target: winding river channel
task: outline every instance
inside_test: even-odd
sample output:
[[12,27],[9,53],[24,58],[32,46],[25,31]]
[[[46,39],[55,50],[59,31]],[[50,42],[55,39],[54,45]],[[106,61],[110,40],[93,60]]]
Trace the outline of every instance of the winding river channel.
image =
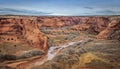
[[46,61],[51,60],[56,56],[56,54],[60,53],[58,52],[65,48],[70,46],[74,46],[74,45],[82,42],[82,39],[81,41],[71,42],[68,43],[60,46],[53,46],[49,48],[47,55],[45,55],[45,56],[41,58],[35,59],[29,62],[21,64],[18,66],[18,69],[30,69],[35,66],[41,65],[46,62]]

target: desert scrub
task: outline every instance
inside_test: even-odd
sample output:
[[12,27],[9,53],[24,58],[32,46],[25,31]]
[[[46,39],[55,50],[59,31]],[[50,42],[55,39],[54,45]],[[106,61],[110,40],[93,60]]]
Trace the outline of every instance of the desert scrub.
[[75,35],[69,35],[65,37],[65,40],[69,40],[75,38],[77,36]]
[[22,59],[29,58],[35,56],[40,56],[44,54],[44,51],[40,50],[41,51],[32,50],[34,51],[30,51],[23,54],[19,56],[18,55],[18,59]]
[[13,60],[16,60],[18,58],[14,55],[4,54],[0,54],[0,62]]
[[87,52],[86,49],[82,48],[81,48],[79,48],[75,50],[75,52],[78,56],[82,56],[80,55]]
[[74,50],[71,46],[70,48],[68,48],[65,50],[62,51],[66,54],[72,55],[75,54],[75,48]]
[[50,38],[48,40],[48,45],[49,47],[53,45],[54,40]]
[[60,54],[53,58],[53,61],[60,63],[67,64],[71,66],[72,65],[79,61],[79,59],[78,55],[73,54],[75,55],[63,54],[64,53]]
[[33,49],[33,47],[26,45],[22,44],[24,43],[20,43],[8,42],[2,42],[4,43],[0,44],[0,50],[2,54],[13,54],[20,51],[24,51]]
[[41,65],[39,68],[39,66],[31,68],[34,69],[63,69],[63,66],[60,64],[56,62],[52,61],[48,61],[43,64],[45,65]]
[[82,54],[79,58],[80,61],[77,63],[75,64],[77,65],[73,65],[72,68],[73,69],[85,68],[83,67],[88,68],[102,69],[114,69],[115,66],[110,63],[109,62],[109,61],[98,57],[95,55],[89,52],[87,53]]
[[[77,43],[71,46],[65,48],[60,51],[59,54],[56,55],[50,62],[51,63],[47,63],[47,62],[44,64],[38,67],[38,69],[51,69],[56,66],[56,69],[57,69],[58,66],[58,69],[81,69],[86,68],[90,69],[88,68],[95,69],[118,69],[120,68],[119,65],[118,66],[120,60],[119,59],[120,55],[119,57],[120,46],[119,42],[112,40],[93,40],[89,39],[81,43]],[[41,66],[47,67],[45,68],[41,68]],[[115,63],[116,62],[118,63]]]
[[87,63],[86,66],[87,67],[99,69],[116,69],[117,67],[109,63],[105,63],[104,61],[96,60],[92,60],[91,63]]
[[53,46],[64,45],[62,44],[66,43],[65,37],[67,36],[64,35],[58,35],[55,37],[49,38],[48,40],[48,44],[49,46]]
[[0,66],[0,69],[15,69],[17,68],[12,68],[8,66]]

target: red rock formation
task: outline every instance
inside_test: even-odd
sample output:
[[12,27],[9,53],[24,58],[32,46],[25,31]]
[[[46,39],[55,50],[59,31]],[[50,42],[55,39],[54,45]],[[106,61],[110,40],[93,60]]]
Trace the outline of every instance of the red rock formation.
[[100,32],[97,36],[98,39],[116,39],[120,40],[120,20],[114,20],[110,22],[106,29]]
[[[87,31],[93,34],[93,33],[97,33],[97,39],[116,39],[120,40],[120,18],[119,16],[114,18],[115,17],[22,17],[16,16],[11,17],[7,16],[9,17],[0,17],[0,43],[7,42],[13,42],[18,43],[23,42],[29,45],[34,48],[41,49],[46,51],[48,49],[47,44],[47,38],[41,31],[40,33],[39,27],[57,27],[69,26],[73,27],[71,28],[72,30]],[[31,67],[31,65],[33,62],[37,62],[32,60],[29,62],[23,62],[21,68],[22,69],[25,67],[23,66],[28,67],[29,63]],[[20,65],[22,64],[20,63],[19,63]],[[17,63],[16,65],[18,65]]]
[[80,24],[78,25],[73,26],[71,29],[76,30],[84,31],[88,31],[90,33],[98,33],[103,30],[107,27],[109,21],[108,18],[104,17],[82,17],[81,20]]
[[118,18],[119,20],[120,18],[119,16],[109,17],[96,17],[98,16],[94,17],[19,17],[15,16],[17,17],[10,17],[4,18],[6,17],[0,18],[0,42],[6,41],[10,41],[15,42],[25,41],[32,46],[38,48],[43,49],[47,49],[47,37],[43,36],[45,35],[39,31],[39,27],[57,27],[68,26],[72,26],[71,30],[87,31],[93,34],[94,33],[100,34],[96,37],[100,39],[102,39],[100,38],[111,39],[115,39],[119,38],[119,34],[120,32],[118,30],[120,29],[119,24],[120,26],[119,22],[115,22],[115,21],[109,19],[115,18],[114,19]]
[[[120,26],[119,22],[114,22],[113,20],[117,19],[118,21],[120,18],[120,16],[99,16],[83,17],[64,17],[60,16],[62,17],[38,17],[38,21],[39,21],[42,27],[55,27],[53,28],[57,27],[70,26],[72,26],[71,29],[74,30],[82,31],[86,31],[92,34],[99,34],[97,37],[97,38],[102,39],[102,38],[105,39],[119,39],[120,35],[119,37],[120,32],[118,30],[120,29],[119,24]],[[113,26],[114,26],[114,27],[115,28],[112,28],[110,27]],[[118,25],[116,26],[115,27],[114,25]],[[114,29],[117,28],[117,32],[116,29]]]
[[28,44],[33,47],[39,49],[47,50],[47,38],[44,34],[40,32],[37,20],[29,18],[0,18],[0,43],[5,42],[16,42],[14,43],[25,42],[27,44]]
[[38,20],[42,26],[43,27],[61,27],[71,25],[78,24],[80,22],[80,18],[78,17],[61,17],[63,16],[59,17],[55,16],[57,17],[38,17]]

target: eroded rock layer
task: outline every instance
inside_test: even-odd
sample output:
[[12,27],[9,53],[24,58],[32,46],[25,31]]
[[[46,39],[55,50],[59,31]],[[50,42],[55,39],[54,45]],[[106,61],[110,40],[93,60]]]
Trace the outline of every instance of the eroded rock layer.
[[47,38],[48,37],[44,36],[44,34],[40,32],[37,20],[29,18],[25,17],[27,18],[0,18],[0,43],[7,42],[14,42],[16,43],[23,42],[34,48],[45,50],[47,50]]
[[100,39],[115,39],[120,40],[120,20],[118,19],[114,20],[111,20],[111,21],[106,28],[97,35],[97,38]]
[[[66,49],[64,49],[59,52],[63,52],[63,56],[63,57],[60,58],[59,56],[62,56],[61,53],[58,57],[54,58],[55,61],[64,63],[62,62],[64,61],[59,61],[64,59],[64,55],[66,59],[66,56],[70,58],[70,62],[69,59],[64,62],[66,63],[66,61],[69,63],[74,63],[76,66],[76,60],[77,58],[78,59],[80,55],[80,59],[83,59],[87,56],[89,55],[90,57],[95,55],[88,53],[85,52],[95,52],[99,50],[100,53],[105,51],[105,53],[111,53],[109,57],[113,54],[112,58],[113,60],[113,57],[119,57],[119,54],[118,56],[114,56],[114,54],[118,54],[119,51],[118,46],[120,45],[118,41],[117,43],[117,40],[120,40],[120,16],[105,16],[83,17],[48,17],[44,17],[22,16],[0,16],[0,56],[3,55],[0,58],[0,67],[3,65],[2,62],[12,60],[14,61],[15,60],[15,62],[12,62],[5,63],[6,66],[14,68],[22,69],[26,69],[30,67],[36,68],[34,66],[35,63],[37,62],[41,62],[41,59],[46,58],[44,52],[45,50],[47,52],[48,47],[47,46],[47,35],[50,39],[48,45],[51,46],[57,46],[60,44],[70,42],[72,41],[83,40],[83,43],[73,45],[74,47],[69,48],[65,50]],[[97,39],[118,39],[114,41],[112,40],[102,40],[94,40],[95,36]],[[114,53],[109,51],[113,51],[112,46],[116,46],[118,47],[114,47],[115,52]],[[82,58],[81,57],[81,52],[82,54],[84,51],[85,55],[83,54],[83,58]],[[117,63],[116,62],[116,61],[120,61],[115,59],[116,60],[111,62]],[[60,69],[66,66],[62,65],[64,66],[60,66]],[[26,59],[29,61],[23,60],[21,60],[22,59]],[[92,35],[92,34],[96,34],[96,36]],[[54,50],[58,50],[60,48],[58,48]],[[82,31],[87,31],[85,32],[80,32]],[[45,34],[45,35],[42,33],[43,31]],[[88,32],[91,33],[91,35],[89,34],[88,33]],[[34,57],[33,59],[29,57]],[[20,60],[21,61],[17,61],[17,63],[16,60]],[[52,43],[56,43],[57,44],[52,44]],[[77,56],[76,56],[77,53],[79,55]],[[44,50],[44,51],[40,51],[40,50]],[[68,68],[68,69],[72,68],[69,66],[70,68]],[[79,45],[82,44],[82,46]],[[67,67],[68,67],[68,65],[66,65]],[[86,44],[89,43],[91,44]],[[108,49],[110,50],[105,50]],[[66,54],[64,54],[65,53],[66,51]],[[74,58],[75,58],[75,59],[71,59]],[[44,69],[44,64],[43,67]],[[45,66],[46,67],[49,65]]]
[[54,16],[55,17],[42,17],[44,16],[40,17],[20,16],[1,16],[0,19],[0,42],[4,42],[2,41],[9,42],[20,42],[22,41],[27,43],[31,46],[41,49],[47,49],[47,38],[44,34],[40,32],[39,28],[42,26],[43,27],[52,27],[56,28],[66,26],[71,26],[71,30],[84,31],[86,31],[93,34],[96,33],[98,39],[116,39],[120,40],[120,16],[99,16],[83,17],[61,17],[63,16],[58,17]]
[[38,17],[38,21],[39,21],[42,27],[58,27],[56,28],[66,26],[72,26],[71,29],[73,30],[82,31],[86,31],[92,34],[97,34],[97,36],[98,34],[97,39],[116,39],[120,40],[120,16],[90,16],[86,17],[88,16],[80,17],[73,17],[75,16],[71,17],[64,17],[60,16],[62,17]]

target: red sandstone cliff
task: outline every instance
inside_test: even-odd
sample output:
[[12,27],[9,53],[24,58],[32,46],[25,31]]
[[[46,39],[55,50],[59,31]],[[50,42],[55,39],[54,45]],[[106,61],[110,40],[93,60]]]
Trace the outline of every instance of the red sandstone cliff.
[[14,42],[16,43],[23,42],[34,48],[40,49],[47,50],[47,38],[44,34],[40,32],[37,20],[28,18],[0,18],[0,43],[7,42]]
[[107,26],[109,22],[108,18],[104,17],[86,17],[84,18],[85,17],[81,18],[81,23],[78,25],[73,26],[72,29],[83,31],[88,31],[90,33],[98,33],[105,29]]
[[115,39],[120,40],[120,20],[112,20],[104,30],[100,32],[97,36],[98,39]]
[[[0,44],[4,42],[9,42],[18,43],[22,42],[29,45],[31,47],[44,50],[46,51],[48,49],[47,44],[47,38],[42,32],[41,33],[39,29],[42,25],[42,27],[53,27],[57,28],[58,27],[67,26],[71,27],[72,30],[82,31],[86,31],[93,34],[94,33],[98,34],[97,35],[96,38],[99,39],[115,39],[120,40],[120,16],[116,17],[116,16],[114,17],[34,17],[36,18],[28,17],[4,17],[0,18]],[[26,65],[33,64],[28,61],[29,62],[25,63],[23,61],[23,67],[29,67]],[[15,47],[13,50],[16,49]],[[10,48],[9,50],[11,50]],[[19,64],[21,64],[20,62]]]
[[71,29],[74,30],[84,31],[88,31],[88,32],[93,34],[94,33],[98,34],[97,38],[100,39],[120,39],[120,35],[118,34],[120,34],[119,29],[120,31],[120,21],[119,23],[120,16],[113,16],[109,17],[109,16],[104,17],[100,17],[94,16],[96,17],[10,17],[4,18],[6,17],[0,18],[0,42],[7,41],[16,42],[20,42],[22,41],[28,43],[30,46],[35,47],[41,49],[47,49],[47,38],[44,34],[39,31],[39,27],[58,27],[67,26],[71,26]]
[[[97,39],[120,39],[120,35],[118,34],[120,34],[119,30],[120,30],[119,24],[120,16],[94,16],[86,17],[88,16],[82,17],[61,17],[63,16],[59,17],[56,16],[52,17],[37,17],[38,20],[42,27],[54,27],[54,28],[66,26],[72,26],[71,29],[73,30],[82,31],[86,31],[92,34],[97,34],[97,36],[98,34]],[[115,28],[113,28],[109,25],[111,25]],[[115,21],[116,19],[116,23]]]
[[55,16],[51,17],[39,17],[37,18],[40,23],[42,27],[56,27],[57,28],[58,27],[69,26],[73,25],[78,24],[80,23],[81,17],[66,17],[62,16],[60,17]]
[[109,17],[85,17],[81,18],[81,20],[80,24],[75,25],[70,29],[82,31],[86,31],[92,34],[96,33],[97,35],[97,39],[115,39],[120,40],[120,17],[118,16],[113,16]]

